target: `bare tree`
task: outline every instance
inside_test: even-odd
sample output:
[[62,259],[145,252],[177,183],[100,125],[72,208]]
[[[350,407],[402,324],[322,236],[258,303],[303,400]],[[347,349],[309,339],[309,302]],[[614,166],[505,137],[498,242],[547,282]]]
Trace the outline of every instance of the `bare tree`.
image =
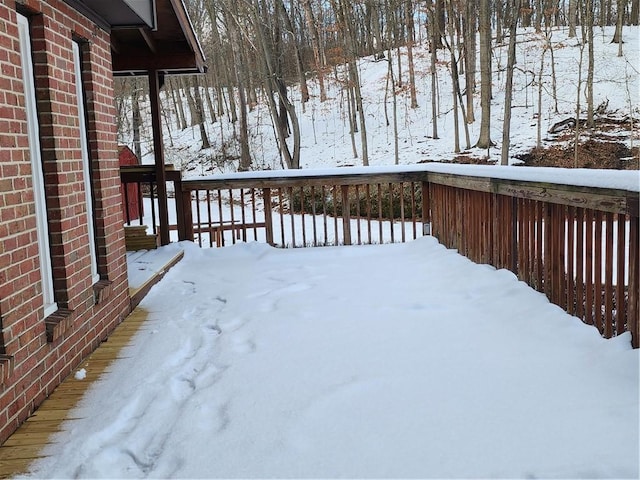
[[480,86],[481,94],[481,121],[479,137],[475,147],[485,149],[489,149],[493,144],[490,134],[491,106],[492,90],[491,59],[491,35],[490,4],[490,0],[480,0],[479,11],[480,68],[481,72],[481,82]]
[[569,32],[568,37],[572,38],[576,36],[576,23],[578,10],[577,7],[577,0],[569,0],[568,18],[569,28]]
[[475,122],[474,105],[474,95],[476,91],[476,82],[475,78],[476,72],[476,30],[477,4],[476,0],[466,0],[463,18],[464,56],[465,71],[464,72],[465,76],[466,110],[466,122],[470,124]]
[[436,19],[436,9],[434,4],[434,0],[428,0],[429,2],[428,12],[430,21],[429,22],[431,64],[430,65],[431,87],[432,126],[432,139],[438,139],[437,119],[438,117],[438,99],[437,94],[438,90],[437,71],[437,42],[441,41],[438,25]]
[[507,64],[506,71],[505,94],[504,111],[502,144],[501,155],[501,165],[508,165],[510,144],[511,105],[512,105],[513,74],[516,61],[515,46],[516,48],[516,37],[518,18],[518,13],[520,9],[520,4],[521,0],[510,0],[511,4],[510,33]]
[[294,49],[296,69],[298,74],[298,79],[301,96],[301,100],[304,105],[309,99],[309,93],[305,74],[305,70],[302,59],[301,50],[297,40],[296,31],[292,22],[289,14],[286,9],[282,0],[274,0],[278,11],[284,23],[286,33],[292,38],[292,42]]
[[369,166],[366,125],[360,82],[357,64],[357,52],[354,38],[355,34],[353,30],[354,26],[351,11],[352,4],[346,0],[331,0],[332,5],[340,28],[342,32],[347,60],[347,68],[349,76],[349,86],[354,89],[356,108],[358,112],[360,137],[361,138],[362,162],[364,166]]
[[140,131],[142,124],[142,119],[140,110],[139,99],[142,90],[139,87],[139,80],[134,77],[131,81],[131,91],[132,121],[132,128],[134,152],[138,159],[142,160],[141,137]]
[[410,107],[414,109],[418,107],[416,86],[415,79],[415,71],[413,53],[413,48],[415,32],[414,33],[413,0],[406,0],[405,16],[407,31],[407,41],[406,39],[409,76],[410,100]]
[[322,102],[326,101],[326,91],[324,81],[324,63],[322,59],[318,31],[314,14],[311,5],[311,0],[301,0],[305,15],[306,24],[310,34],[310,38],[313,52],[315,66],[315,70],[319,85],[320,93],[320,101]]
[[622,39],[622,33],[624,17],[625,8],[626,0],[617,0],[617,15],[616,26],[613,38],[611,43],[618,43],[619,46],[618,51],[618,56],[621,57],[622,55],[622,44],[624,43]]
[[457,153],[460,151],[459,139],[459,125],[458,108],[460,108],[463,118],[463,124],[465,133],[466,145],[466,150],[471,147],[469,134],[468,123],[466,113],[459,82],[458,59],[456,56],[455,39],[456,30],[455,25],[459,22],[454,21],[454,10],[452,0],[447,1],[448,9],[448,16],[449,40],[443,35],[443,41],[450,54],[450,70],[453,88],[453,97],[454,127],[454,152]]

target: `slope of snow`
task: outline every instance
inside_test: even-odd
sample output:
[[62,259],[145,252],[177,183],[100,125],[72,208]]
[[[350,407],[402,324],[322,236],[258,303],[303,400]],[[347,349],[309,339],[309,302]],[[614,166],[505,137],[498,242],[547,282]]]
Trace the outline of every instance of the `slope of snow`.
[[568,315],[504,270],[474,264],[429,236],[407,244],[280,250],[256,242],[219,249],[201,249],[184,242],[185,256],[141,303],[150,312],[148,321],[121,358],[89,392],[58,437],[58,441],[33,468],[31,478],[546,478],[639,478],[638,350],[631,350],[629,334],[605,341],[595,329]]

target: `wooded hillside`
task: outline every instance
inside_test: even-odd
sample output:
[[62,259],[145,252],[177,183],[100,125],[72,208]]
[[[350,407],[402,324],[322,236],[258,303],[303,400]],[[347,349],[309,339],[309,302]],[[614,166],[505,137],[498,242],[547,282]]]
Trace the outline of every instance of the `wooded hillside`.
[[[368,57],[386,66],[385,113],[387,125],[392,125],[396,144],[393,156],[398,164],[398,96],[402,96],[412,110],[424,107],[430,117],[424,129],[429,138],[438,139],[442,113],[441,97],[448,96],[454,124],[453,156],[472,147],[488,149],[497,143],[500,147],[500,163],[508,163],[510,153],[513,77],[525,69],[533,96],[549,95],[555,99],[555,111],[559,114],[557,88],[555,38],[559,30],[575,40],[577,67],[572,108],[562,107],[566,121],[573,127],[575,153],[577,157],[581,131],[596,129],[596,115],[606,113],[607,104],[594,102],[594,35],[611,25],[609,42],[616,44],[618,56],[624,55],[623,30],[627,25],[638,25],[639,0],[504,0],[430,0],[426,1],[404,0],[289,0],[186,0],[192,20],[207,55],[208,74],[200,76],[166,78],[164,102],[165,122],[178,131],[197,125],[200,137],[196,140],[204,150],[212,146],[212,124],[223,118],[233,124],[233,134],[220,141],[221,148],[230,150],[238,171],[259,168],[253,157],[248,118],[258,105],[266,107],[283,167],[301,167],[301,117],[312,94],[324,103],[328,97],[329,83],[338,85],[341,103],[345,106],[354,157],[363,165],[369,165],[369,123],[363,103],[360,59]],[[118,85],[119,128],[122,136],[142,157],[146,154],[141,147],[146,87],[140,79],[120,79]],[[517,43],[525,41],[522,31],[531,33],[543,44],[534,63],[517,58]],[[430,85],[427,105],[418,104],[419,81]],[[490,111],[498,98],[505,111],[499,126]],[[541,110],[537,112],[537,145],[541,142]],[[429,53],[417,70],[416,54]],[[630,126],[633,131],[634,101],[631,97]],[[469,132],[469,125],[479,125],[475,137]]]

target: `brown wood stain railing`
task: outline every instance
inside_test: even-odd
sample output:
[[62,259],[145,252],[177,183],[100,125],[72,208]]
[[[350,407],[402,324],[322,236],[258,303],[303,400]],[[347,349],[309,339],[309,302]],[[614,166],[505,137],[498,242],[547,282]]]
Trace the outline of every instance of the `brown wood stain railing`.
[[632,333],[634,346],[638,348],[639,320],[639,293],[638,192],[498,179],[458,176],[430,172],[428,179],[431,191],[431,213],[433,233],[444,246],[456,249],[473,261],[511,270],[523,281],[547,296],[550,301],[599,329],[602,335],[608,338],[628,330]]
[[[409,167],[403,170],[386,171],[362,170],[347,172],[339,168],[328,174],[315,174],[311,172],[260,172],[206,179],[181,180],[173,178],[176,194],[176,224],[158,227],[177,230],[179,239],[190,239],[204,246],[221,246],[239,241],[257,240],[284,247],[396,242],[403,242],[430,233],[446,247],[455,249],[475,262],[507,269],[571,314],[594,326],[607,338],[630,330],[635,348],[640,344],[639,276],[638,191],[632,191],[496,178],[489,177],[495,171],[487,167],[487,176],[447,173]],[[134,181],[130,170],[122,181]]]

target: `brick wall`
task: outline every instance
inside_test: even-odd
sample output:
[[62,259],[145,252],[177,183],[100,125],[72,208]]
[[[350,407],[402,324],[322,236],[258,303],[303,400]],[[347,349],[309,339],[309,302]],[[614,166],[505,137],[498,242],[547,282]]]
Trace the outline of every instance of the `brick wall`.
[[[129,307],[115,122],[115,112],[109,36],[60,0],[0,0],[0,430],[0,444],[22,423],[44,399],[106,336],[128,313]],[[41,291],[35,208],[16,18],[16,2],[22,13],[30,16],[37,103],[52,257],[55,297],[59,310],[45,319]],[[95,231],[100,282],[94,285],[92,281],[86,208],[72,49],[73,40],[80,41],[83,58],[83,84],[85,89],[94,200]]]

